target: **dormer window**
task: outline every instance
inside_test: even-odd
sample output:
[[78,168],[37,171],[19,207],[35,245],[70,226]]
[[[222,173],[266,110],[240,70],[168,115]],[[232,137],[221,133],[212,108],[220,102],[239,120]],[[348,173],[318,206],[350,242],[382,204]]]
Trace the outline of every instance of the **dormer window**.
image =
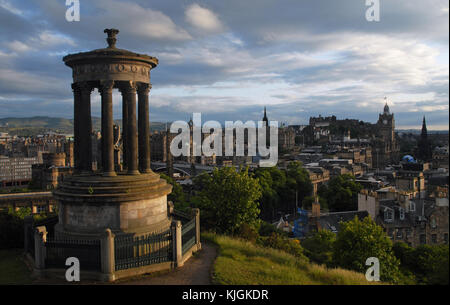
[[411,212],[415,212],[416,208],[416,207],[415,203],[411,201],[410,204],[410,210]]
[[386,208],[384,212],[384,220],[387,222],[392,222],[394,219],[394,211],[392,209],[388,208]]
[[399,211],[399,216],[400,220],[404,220],[405,216],[405,210],[402,208],[400,208]]

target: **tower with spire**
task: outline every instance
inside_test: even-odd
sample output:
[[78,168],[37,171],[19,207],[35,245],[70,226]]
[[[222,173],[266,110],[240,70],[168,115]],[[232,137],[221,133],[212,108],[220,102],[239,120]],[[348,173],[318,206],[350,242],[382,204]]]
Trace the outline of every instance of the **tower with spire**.
[[423,161],[430,161],[432,158],[432,151],[431,146],[428,140],[428,135],[427,133],[426,120],[424,115],[423,118],[422,127],[420,139],[418,142],[417,149],[417,158]]
[[399,154],[400,150],[398,144],[396,140],[395,129],[395,123],[394,114],[390,112],[390,109],[388,104],[387,97],[384,97],[385,105],[382,113],[379,114],[379,118],[375,126],[377,130],[377,138],[375,142],[375,146],[373,159],[374,167],[379,168],[383,168],[390,164],[396,164],[399,160]]
[[264,107],[264,116],[262,120],[264,123],[263,123],[266,127],[269,126],[268,121],[266,110],[266,107]]

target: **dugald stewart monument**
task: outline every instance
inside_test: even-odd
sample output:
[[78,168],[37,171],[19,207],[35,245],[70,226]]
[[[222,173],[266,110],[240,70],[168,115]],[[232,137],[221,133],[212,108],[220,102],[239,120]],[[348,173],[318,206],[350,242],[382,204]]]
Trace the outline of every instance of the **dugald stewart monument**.
[[[108,47],[87,52],[67,55],[62,61],[73,70],[74,116],[74,156],[75,170],[73,175],[67,177],[53,192],[59,206],[58,222],[51,238],[47,238],[45,227],[39,228],[35,240],[35,260],[38,273],[48,276],[50,267],[62,269],[64,260],[70,255],[80,259],[81,268],[93,271],[93,278],[110,281],[123,277],[182,266],[194,251],[200,249],[199,211],[195,208],[192,215],[184,214],[185,222],[182,229],[181,221],[174,219],[175,212],[167,198],[173,187],[150,169],[149,114],[150,71],[158,64],[158,58],[117,48],[116,43],[119,30],[106,28]],[[101,166],[93,168],[91,135],[92,131],[91,106],[91,94],[96,87],[101,94]],[[113,89],[117,89],[122,93],[123,147],[123,164],[114,154]]]
[[[156,58],[116,48],[116,36],[119,31],[114,29],[106,29],[108,47],[88,52],[68,55],[63,59],[66,65],[73,69],[74,114],[74,130],[75,142],[74,150],[76,174],[64,181],[54,193],[60,204],[58,234],[77,236],[89,236],[98,234],[109,227],[113,233],[128,232],[148,233],[166,229],[170,226],[167,210],[167,195],[171,190],[171,186],[150,170],[149,123],[149,110],[150,70],[159,63]],[[92,171],[92,148],[90,137],[92,131],[91,114],[91,93],[96,87],[101,94],[101,149],[102,163],[99,170]],[[114,162],[113,106],[112,93],[115,88],[122,93],[124,149],[124,170],[120,171],[120,166]],[[138,96],[138,113],[136,117],[136,92]]]

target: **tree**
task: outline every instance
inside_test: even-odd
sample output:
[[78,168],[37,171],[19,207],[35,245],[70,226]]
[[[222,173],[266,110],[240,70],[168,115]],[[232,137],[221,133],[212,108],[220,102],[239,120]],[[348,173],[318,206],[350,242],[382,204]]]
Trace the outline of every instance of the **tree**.
[[275,212],[278,208],[280,203],[280,197],[278,193],[280,189],[280,177],[285,178],[281,180],[286,180],[284,173],[275,167],[271,168],[260,168],[256,170],[254,175],[258,180],[261,187],[262,195],[260,202],[261,218],[268,221],[272,221],[275,217]]
[[448,285],[449,281],[449,249],[448,245],[421,245],[416,248],[413,248],[402,242],[397,242],[393,247],[395,256],[400,260],[403,273],[408,274],[413,274],[418,283],[423,284],[429,284],[434,285],[438,284],[443,285]]
[[401,274],[399,270],[400,262],[394,255],[390,238],[387,236],[382,227],[377,225],[370,217],[366,217],[361,221],[355,216],[354,220],[347,222],[341,222],[339,231],[336,239],[333,256],[334,263],[339,267],[365,273],[368,267],[365,263],[368,257],[373,257],[378,258],[380,266],[380,276],[382,281],[397,283],[401,280]]
[[332,263],[334,244],[336,240],[336,235],[328,230],[319,230],[319,231],[303,240],[301,243],[305,251],[305,255],[313,261],[319,264],[324,264],[329,267],[331,267]]
[[203,187],[193,199],[192,201],[194,205],[201,209],[202,225],[208,228],[214,229],[219,233],[235,234],[243,223],[256,227],[259,221],[258,218],[260,212],[258,200],[262,194],[258,179],[250,177],[248,173],[248,168],[237,170],[233,167],[224,167],[219,169],[215,168],[211,175],[204,175],[201,179]]
[[186,201],[184,192],[182,186],[178,183],[172,178],[162,173],[160,176],[161,178],[166,180],[167,182],[168,183],[172,185],[172,191],[167,197],[167,199],[173,202],[174,204],[175,209],[181,210],[185,210],[188,205]]
[[[312,196],[308,196],[304,198],[302,202],[302,209],[310,209],[312,208],[312,204],[315,202],[315,198]],[[319,201],[321,210],[328,210],[328,206],[326,201],[323,197],[319,196],[318,197]]]
[[[295,203],[296,195],[300,206],[305,197],[310,195],[313,189],[313,187],[309,177],[309,174],[307,170],[303,168],[302,163],[298,161],[294,161],[289,163],[287,167],[286,178],[286,187],[284,192],[285,196],[284,200],[288,203],[290,202]],[[287,211],[292,211],[294,206],[289,206]]]
[[327,188],[323,187],[319,192],[325,199],[328,204],[329,209],[332,211],[352,211],[357,210],[357,194],[362,190],[362,186],[355,181],[355,176],[348,174],[343,174],[345,175],[340,175],[330,180]]

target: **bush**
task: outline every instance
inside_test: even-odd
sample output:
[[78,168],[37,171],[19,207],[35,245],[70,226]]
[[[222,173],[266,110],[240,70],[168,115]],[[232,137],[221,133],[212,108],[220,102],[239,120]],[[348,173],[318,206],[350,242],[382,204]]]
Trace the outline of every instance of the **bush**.
[[401,269],[404,274],[411,277],[413,275],[419,284],[442,285],[448,285],[449,281],[449,249],[448,245],[421,245],[416,248],[412,248],[404,243],[396,243],[393,247],[395,255],[401,262]]
[[401,280],[401,273],[399,269],[400,262],[395,256],[392,249],[392,242],[383,230],[383,228],[377,225],[369,216],[360,221],[356,216],[354,220],[340,223],[340,230],[337,236],[334,248],[333,261],[340,267],[346,269],[354,270],[358,272],[366,272],[367,268],[365,263],[368,257],[374,257],[378,258],[380,265],[380,272],[381,280],[393,283],[399,283]]
[[302,246],[300,244],[299,240],[295,239],[289,239],[281,235],[276,233],[272,233],[269,237],[261,237],[258,243],[264,247],[268,247],[284,251],[297,257],[307,260],[307,257],[304,255]]
[[247,240],[253,243],[255,243],[259,236],[258,232],[252,227],[250,225],[246,224],[242,224],[239,229],[239,231],[238,236],[243,239]]
[[260,236],[269,236],[273,233],[276,233],[285,236],[287,236],[287,233],[283,231],[278,229],[273,225],[267,222],[263,221],[260,224],[258,232]]
[[0,213],[0,249],[22,248],[24,243],[24,223],[22,213],[12,212],[11,208],[8,213]]
[[334,246],[336,239],[336,235],[330,231],[324,230],[320,230],[313,235],[309,236],[304,240],[301,243],[305,251],[305,255],[310,259],[315,262],[319,264],[324,264],[328,267],[333,267],[333,252]]

